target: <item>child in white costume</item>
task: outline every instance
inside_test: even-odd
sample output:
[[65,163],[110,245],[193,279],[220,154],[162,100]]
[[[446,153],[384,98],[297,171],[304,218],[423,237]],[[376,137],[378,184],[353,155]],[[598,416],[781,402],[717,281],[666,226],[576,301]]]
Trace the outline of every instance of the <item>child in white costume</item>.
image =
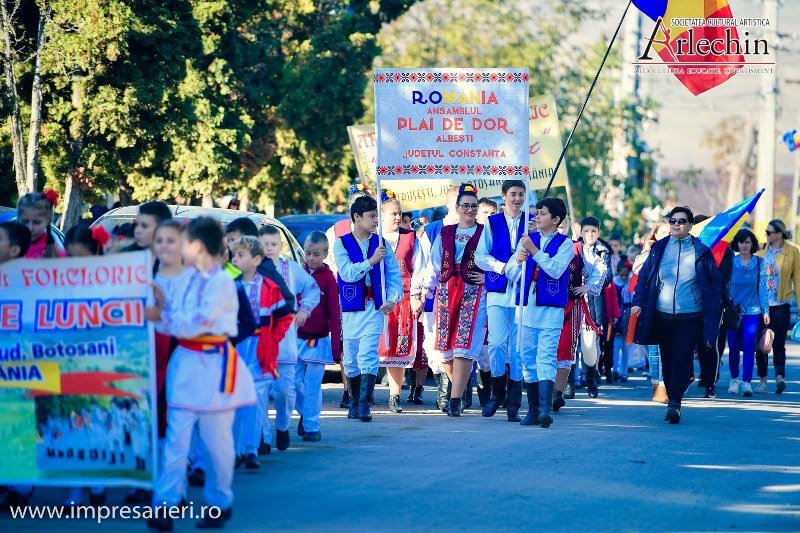
[[[566,206],[560,199],[546,198],[537,204],[538,213],[536,219],[537,232],[522,237],[516,251],[507,263],[506,274],[510,283],[520,281],[520,299],[524,295],[522,317],[516,316],[517,326],[523,328],[521,357],[529,404],[528,414],[520,423],[524,425],[539,425],[546,428],[552,424],[551,410],[556,372],[556,357],[569,291],[569,266],[574,256],[574,248],[571,240],[556,230],[566,215]],[[522,265],[527,263],[524,280],[522,278]]]
[[[232,428],[236,408],[256,402],[253,379],[247,367],[230,344],[229,338],[237,334],[238,298],[234,282],[223,270],[219,260],[224,248],[224,234],[218,223],[206,216],[191,220],[184,231],[182,253],[185,263],[197,269],[181,295],[162,313],[164,297],[160,290],[155,291],[157,306],[147,306],[146,313],[148,320],[161,321],[168,324],[168,333],[178,339],[178,346],[171,356],[167,373],[168,424],[164,454],[164,468],[155,487],[154,505],[177,506],[186,496],[186,471],[193,430],[196,424],[205,455],[206,477],[204,492],[208,504],[223,509],[217,518],[206,517],[198,523],[198,527],[221,527],[231,514],[233,495],[231,488],[235,455]],[[149,525],[162,530],[172,529],[171,519],[162,516],[151,520]]]
[[354,231],[336,239],[334,247],[334,255],[338,271],[338,287],[342,310],[343,359],[351,393],[351,400],[348,418],[368,422],[372,420],[370,407],[379,365],[379,344],[387,316],[404,296],[400,268],[393,253],[389,252],[379,236],[374,233],[378,225],[378,205],[376,199],[369,197],[359,197],[351,206],[351,219]]
[[[297,340],[297,329],[303,325],[320,301],[320,289],[313,277],[298,263],[279,257],[283,244],[280,231],[276,226],[266,225],[259,230],[259,239],[264,247],[265,257],[272,260],[291,292],[295,295],[297,303],[297,311],[293,322],[280,344],[277,369],[278,377],[271,380],[268,393],[274,398],[276,435],[276,446],[278,450],[286,450],[290,444],[289,427],[296,400],[295,375],[298,357]],[[270,441],[265,438],[265,443]]]

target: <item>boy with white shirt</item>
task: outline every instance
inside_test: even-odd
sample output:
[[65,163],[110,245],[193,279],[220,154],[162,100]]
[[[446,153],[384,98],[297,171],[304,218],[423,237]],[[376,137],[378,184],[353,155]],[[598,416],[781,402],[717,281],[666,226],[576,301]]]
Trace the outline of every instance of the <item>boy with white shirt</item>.
[[[566,215],[566,206],[562,200],[554,198],[545,198],[537,203],[536,232],[522,237],[515,252],[506,265],[506,275],[511,283],[519,281],[523,287],[519,294],[524,295],[521,321],[517,318],[517,325],[523,327],[523,337],[521,357],[529,404],[528,415],[521,421],[521,425],[540,425],[546,428],[552,424],[551,408],[556,370],[556,355],[569,293],[569,266],[574,254],[572,241],[556,230]],[[526,262],[525,279],[522,280],[522,264]]]
[[386,319],[403,297],[403,289],[400,268],[393,253],[388,253],[385,245],[375,232],[378,227],[378,202],[372,197],[359,197],[353,203],[350,210],[353,231],[335,239],[334,255],[338,273],[338,287],[342,310],[343,359],[351,397],[348,418],[368,422],[372,420],[370,405],[374,390],[379,364],[378,352],[380,339]]
[[280,344],[277,371],[279,376],[272,381],[268,392],[274,398],[276,435],[276,446],[278,450],[286,450],[290,444],[289,426],[296,399],[295,377],[298,355],[297,329],[304,325],[314,308],[318,305],[321,295],[320,288],[312,276],[299,264],[281,257],[280,252],[283,245],[280,231],[276,226],[266,225],[259,230],[259,239],[264,246],[265,258],[274,261],[277,270],[282,276],[292,294],[296,295],[298,309],[293,322]]
[[514,320],[516,309],[516,286],[508,280],[505,274],[507,263],[525,232],[525,218],[521,215],[526,196],[525,184],[518,180],[503,181],[502,197],[505,202],[503,212],[488,217],[475,256],[476,264],[485,271],[487,299],[489,356],[491,369],[492,395],[482,412],[484,417],[492,417],[506,400],[506,379],[509,378],[507,417],[509,422],[519,422],[522,390],[522,363],[517,347],[517,330]]

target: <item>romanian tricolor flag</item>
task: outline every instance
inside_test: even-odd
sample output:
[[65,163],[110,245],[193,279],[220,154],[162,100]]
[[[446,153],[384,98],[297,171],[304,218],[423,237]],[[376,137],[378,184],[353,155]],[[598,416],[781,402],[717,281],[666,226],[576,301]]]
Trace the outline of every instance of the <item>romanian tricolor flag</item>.
[[634,4],[657,24],[652,29],[644,28],[643,33],[647,39],[647,45],[638,63],[651,59],[654,50],[672,70],[676,76],[693,94],[698,95],[723,83],[737,73],[745,61],[736,26],[721,20],[734,18],[727,0],[633,0]]
[[692,227],[691,233],[711,249],[718,265],[720,264],[726,248],[730,245],[737,232],[741,229],[750,213],[754,210],[756,204],[765,189],[762,189],[755,195],[746,199],[725,211]]

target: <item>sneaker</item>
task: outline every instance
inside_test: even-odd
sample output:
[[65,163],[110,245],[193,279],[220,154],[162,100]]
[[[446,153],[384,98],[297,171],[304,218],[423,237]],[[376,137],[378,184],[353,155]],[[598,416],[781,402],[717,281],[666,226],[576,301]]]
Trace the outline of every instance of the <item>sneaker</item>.
[[756,388],[756,392],[760,393],[764,393],[768,392],[768,386],[767,381],[763,380],[761,382],[760,380],[758,387]]
[[750,382],[743,382],[741,386],[742,394],[745,397],[751,397],[753,394],[753,390]]
[[730,394],[738,394],[739,392],[740,384],[742,383],[740,379],[738,378],[733,378],[730,380],[728,392]]
[[259,470],[261,467],[260,463],[256,454],[252,453],[248,453],[244,459],[244,465],[247,470]]
[[783,391],[786,390],[786,384],[784,380],[783,379],[779,379],[776,383],[776,394],[782,394]]
[[704,398],[715,398],[716,396],[716,390],[715,386],[711,385],[713,386],[707,387],[705,389]]
[[321,440],[321,433],[319,432],[306,432],[304,436],[303,437],[303,441],[306,442],[317,442]]

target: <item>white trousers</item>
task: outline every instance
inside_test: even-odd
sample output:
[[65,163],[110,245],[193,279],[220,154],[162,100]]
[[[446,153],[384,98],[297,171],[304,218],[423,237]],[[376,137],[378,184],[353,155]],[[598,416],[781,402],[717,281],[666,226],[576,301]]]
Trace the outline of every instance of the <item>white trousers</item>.
[[[269,396],[273,397],[275,413],[275,426],[277,430],[286,431],[289,427],[296,400],[295,381],[296,362],[286,363],[278,362],[278,369],[279,377],[268,380],[269,386]],[[269,397],[267,397],[266,405],[268,411],[269,403]],[[270,441],[265,439],[265,443]]]
[[492,306],[488,308],[488,331],[489,357],[492,375],[494,377],[502,377],[505,373],[505,364],[509,364],[510,379],[517,381],[523,379],[522,362],[517,346],[517,326],[514,320],[517,307]]
[[561,328],[540,329],[523,326],[523,339],[521,356],[524,380],[529,383],[537,382],[541,380],[555,381],[557,348],[561,332]]
[[154,505],[176,506],[187,495],[186,486],[186,469],[194,428],[196,423],[204,454],[205,478],[204,496],[208,505],[227,509],[233,504],[233,493],[231,489],[235,456],[233,434],[234,410],[206,412],[169,407],[167,416],[168,424],[164,454],[164,468],[158,481],[154,495]]
[[422,318],[424,329],[423,349],[428,359],[429,366],[434,374],[440,374],[443,370],[442,366],[443,358],[442,353],[435,348],[436,344],[436,334],[435,325],[436,321],[434,312],[424,312]]
[[322,406],[322,391],[321,387],[326,365],[321,363],[307,362],[298,359],[295,376],[296,402],[296,410],[303,418],[303,425],[306,432],[320,432],[320,417]]
[[381,334],[372,334],[353,339],[344,339],[343,344],[343,360],[345,372],[348,377],[354,377],[360,374],[372,374],[377,375],[379,366],[379,355],[378,357],[379,343]]
[[235,449],[237,454],[257,454],[263,430],[263,420],[267,405],[262,402],[262,398],[268,397],[267,391],[269,387],[269,383],[265,380],[260,379],[254,381],[256,393],[258,399],[256,405],[250,405],[238,408],[235,415],[234,430]]

